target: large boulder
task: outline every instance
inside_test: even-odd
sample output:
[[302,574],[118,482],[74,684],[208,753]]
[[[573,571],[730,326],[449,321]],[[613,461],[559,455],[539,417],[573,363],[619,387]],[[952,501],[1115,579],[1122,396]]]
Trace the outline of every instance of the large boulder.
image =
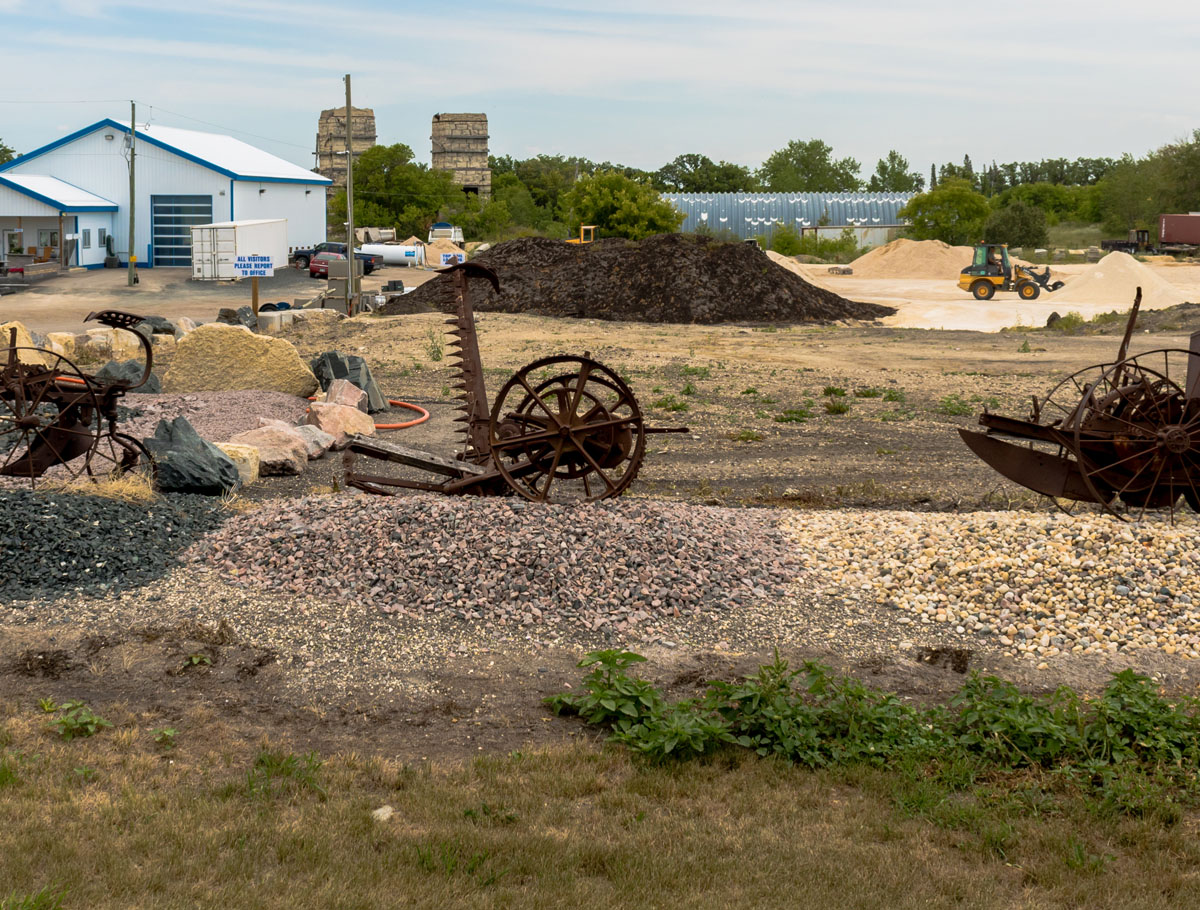
[[221,495],[237,488],[240,482],[239,472],[234,462],[214,445],[198,435],[186,418],[180,416],[171,421],[160,420],[153,436],[142,441],[155,459],[157,470],[157,486],[164,492],[193,493],[207,495]]
[[313,402],[310,406],[306,422],[321,429],[334,437],[333,448],[341,450],[347,446],[352,436],[357,435],[375,436],[376,430],[373,419],[357,409],[343,405],[320,402]]
[[330,383],[325,395],[325,402],[337,404],[355,408],[366,413],[368,412],[368,396],[366,392],[346,379],[335,379]]
[[93,361],[113,359],[118,361],[133,359],[143,355],[144,349],[138,334],[130,331],[105,327],[89,328],[84,335],[76,336],[76,353],[81,359]]
[[251,484],[258,480],[260,475],[260,459],[259,450],[253,446],[228,443],[215,443],[216,447],[226,455],[237,467],[242,487]]
[[75,342],[76,336],[74,333],[62,332],[53,332],[46,335],[48,349],[56,353],[61,354],[69,359],[73,359],[75,352]]
[[[21,348],[32,348],[36,347],[29,331],[21,322],[11,321],[0,324],[0,350],[8,347],[12,341],[12,329],[16,328],[16,347]],[[55,358],[48,358],[34,350],[21,350],[18,354],[18,360],[24,364],[47,366],[47,361]]]
[[235,435],[229,439],[229,443],[235,445],[252,446],[258,450],[260,474],[264,476],[275,475],[296,475],[302,473],[308,460],[308,446],[302,436],[291,428],[271,427],[262,427]]
[[164,391],[170,393],[200,391],[224,391],[250,389],[282,392],[299,397],[309,397],[318,389],[318,382],[312,371],[302,362],[293,345],[282,339],[256,335],[244,327],[214,323],[200,326],[179,340],[174,358],[164,378]]
[[237,326],[241,325],[253,331],[257,326],[257,321],[251,306],[245,305],[238,308],[220,308],[216,319],[218,323]]
[[390,406],[388,400],[382,393],[373,378],[369,367],[363,358],[355,355],[343,355],[336,350],[323,353],[312,361],[312,369],[320,383],[321,390],[327,390],[335,379],[345,379],[366,392],[368,396],[368,412],[375,413],[388,410]]
[[305,439],[307,446],[308,458],[312,460],[321,457],[334,446],[336,441],[335,437],[316,426],[307,424],[294,428]]
[[[132,384],[140,381],[144,371],[144,365],[141,361],[135,360],[121,361],[111,360],[94,374],[96,379],[103,381],[115,382],[122,381]],[[133,393],[143,393],[156,394],[162,391],[161,382],[157,376],[151,373],[145,384],[133,389]]]

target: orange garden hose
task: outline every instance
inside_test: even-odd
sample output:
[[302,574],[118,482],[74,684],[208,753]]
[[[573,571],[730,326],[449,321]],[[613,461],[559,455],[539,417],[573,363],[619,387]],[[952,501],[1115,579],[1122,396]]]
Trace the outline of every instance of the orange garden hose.
[[[400,400],[388,398],[389,405],[417,412],[420,416],[412,420],[397,423],[375,424],[376,430],[395,430],[409,428],[426,422],[430,417],[430,413],[422,407]],[[61,381],[84,384],[85,380],[73,377],[58,376],[57,381]],[[316,400],[314,395],[307,400],[312,401]]]

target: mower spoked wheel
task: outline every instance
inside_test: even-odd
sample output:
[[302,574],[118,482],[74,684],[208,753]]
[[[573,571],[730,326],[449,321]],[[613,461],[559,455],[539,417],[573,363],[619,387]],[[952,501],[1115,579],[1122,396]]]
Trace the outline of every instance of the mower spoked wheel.
[[493,407],[490,424],[490,443],[497,468],[514,492],[532,501],[553,502],[591,501],[619,495],[634,479],[645,453],[644,417],[629,387],[612,370],[587,357],[560,356],[541,359],[522,368],[502,388]]

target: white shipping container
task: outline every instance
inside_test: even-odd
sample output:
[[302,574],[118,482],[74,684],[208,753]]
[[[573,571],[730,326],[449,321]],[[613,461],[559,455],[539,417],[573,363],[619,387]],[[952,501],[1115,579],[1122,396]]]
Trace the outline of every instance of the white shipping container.
[[286,268],[288,263],[287,219],[264,219],[226,222],[192,226],[192,277],[196,280],[228,280],[238,277],[234,270],[234,260],[240,256],[270,256],[275,269]]

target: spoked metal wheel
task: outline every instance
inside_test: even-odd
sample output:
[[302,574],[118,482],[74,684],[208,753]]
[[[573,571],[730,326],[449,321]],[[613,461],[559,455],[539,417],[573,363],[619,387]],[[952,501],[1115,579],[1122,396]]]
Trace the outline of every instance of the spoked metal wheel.
[[541,359],[525,366],[508,381],[495,400],[490,421],[490,442],[498,470],[516,492],[532,501],[565,502],[591,501],[619,495],[634,480],[645,453],[644,417],[630,389],[613,371],[588,357],[559,356]]
[[[73,363],[60,355],[37,348],[10,348],[8,362],[0,372],[0,478],[16,478],[32,487],[44,482],[71,483],[86,475],[88,463],[98,443],[100,407],[91,384]],[[21,362],[35,360],[42,363]]]
[[95,481],[135,477],[143,480],[152,487],[155,479],[155,468],[152,456],[143,444],[135,438],[126,434],[114,432],[105,434],[99,438],[95,449],[86,467],[87,474]]
[[1194,510],[1200,502],[1200,401],[1186,399],[1184,392],[1189,363],[1198,356],[1187,350],[1160,350],[1139,354],[1109,368],[1087,391],[1072,424],[1076,453],[1085,482],[1095,490],[1110,490],[1114,497],[1105,500],[1108,510],[1119,515],[1113,498],[1119,497],[1126,516],[1141,519],[1147,510],[1169,509],[1173,521],[1181,496]]

